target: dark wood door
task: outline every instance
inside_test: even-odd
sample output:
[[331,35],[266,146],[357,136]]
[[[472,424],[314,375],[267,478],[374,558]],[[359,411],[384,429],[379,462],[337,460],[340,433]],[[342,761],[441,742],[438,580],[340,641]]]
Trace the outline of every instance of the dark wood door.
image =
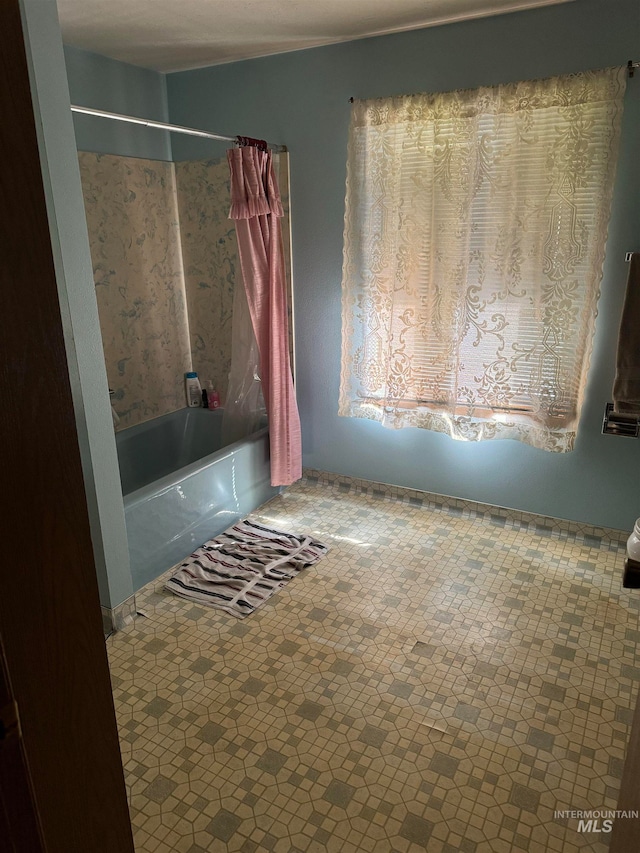
[[24,810],[9,806],[20,786],[27,800],[32,799],[39,818],[44,848],[52,853],[128,853],[133,847],[99,604],[98,593],[42,179],[18,0],[5,0],[0,5],[0,271],[2,302],[0,313],[0,466],[2,555],[0,565],[0,635],[6,662],[4,697],[10,718],[17,707],[22,735],[0,747],[0,849],[38,853],[38,819],[26,800]]
[[0,639],[0,852],[23,853],[41,853],[45,850],[30,777],[21,735],[15,700],[10,686],[4,651]]
[[[622,813],[640,813],[640,694],[637,701],[630,738],[627,748],[619,798],[617,806],[617,810]],[[640,818],[622,816],[614,821],[610,847],[610,853],[635,853],[640,850]]]

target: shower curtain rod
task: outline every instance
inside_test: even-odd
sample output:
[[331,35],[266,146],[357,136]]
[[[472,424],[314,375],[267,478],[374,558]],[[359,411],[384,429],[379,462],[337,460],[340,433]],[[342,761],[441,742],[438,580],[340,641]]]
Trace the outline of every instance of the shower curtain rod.
[[[104,111],[75,105],[71,105],[71,111],[77,113],[115,120],[178,133],[220,141],[236,142],[238,137],[232,137],[221,135],[211,133],[192,128],[155,121],[132,116]],[[286,152],[286,146],[280,145],[269,144],[268,147],[275,152],[279,153]]]

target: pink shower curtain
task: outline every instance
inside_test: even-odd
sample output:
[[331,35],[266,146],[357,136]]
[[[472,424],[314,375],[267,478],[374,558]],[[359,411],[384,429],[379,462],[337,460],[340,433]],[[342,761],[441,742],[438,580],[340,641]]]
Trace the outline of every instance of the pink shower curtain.
[[289,338],[285,272],[280,219],[283,211],[272,163],[271,153],[252,146],[229,149],[227,153],[231,177],[231,210],[228,218],[235,220],[242,274],[253,327],[260,356],[260,377],[269,421],[271,480],[272,486],[289,485],[302,476],[301,434],[299,417],[293,385],[289,354]]

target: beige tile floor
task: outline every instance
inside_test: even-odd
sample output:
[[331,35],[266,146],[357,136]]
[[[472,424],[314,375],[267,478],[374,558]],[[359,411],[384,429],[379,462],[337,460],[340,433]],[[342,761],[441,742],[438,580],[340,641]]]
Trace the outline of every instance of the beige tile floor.
[[138,608],[147,614],[107,641],[136,848],[155,853],[222,851],[428,853],[511,853],[515,851],[605,851],[607,834],[578,832],[578,820],[554,817],[554,810],[615,808],[623,758],[640,672],[637,594],[620,590],[622,552],[603,541],[600,548],[470,517],[305,483],[292,487],[253,514],[261,521],[294,532],[310,532],[330,545],[331,552],[245,621],[170,596],[156,580],[138,596]]

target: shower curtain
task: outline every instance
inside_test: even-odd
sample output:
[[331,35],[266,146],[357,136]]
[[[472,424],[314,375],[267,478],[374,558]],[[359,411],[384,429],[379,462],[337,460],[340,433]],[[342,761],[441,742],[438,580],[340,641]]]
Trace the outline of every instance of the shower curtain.
[[227,151],[231,180],[231,209],[229,217],[235,221],[242,275],[250,315],[259,353],[261,386],[269,421],[271,480],[272,486],[289,485],[301,477],[302,467],[300,423],[293,385],[289,354],[289,337],[284,259],[280,218],[283,213],[270,152],[248,145]]
[[266,410],[259,373],[260,359],[244,286],[235,286],[233,293],[231,346],[231,360],[222,423],[222,446],[227,446],[253,433],[259,429]]

